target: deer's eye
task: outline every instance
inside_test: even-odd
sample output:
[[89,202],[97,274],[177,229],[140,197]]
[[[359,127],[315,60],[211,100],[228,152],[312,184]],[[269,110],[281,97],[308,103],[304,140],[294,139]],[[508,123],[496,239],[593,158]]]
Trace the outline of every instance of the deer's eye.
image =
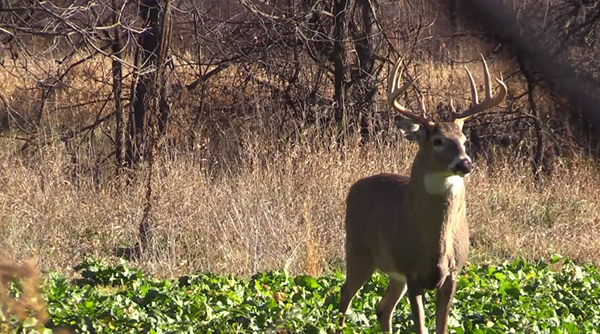
[[442,138],[435,138],[432,140],[432,144],[434,147],[438,147],[443,146],[444,142]]

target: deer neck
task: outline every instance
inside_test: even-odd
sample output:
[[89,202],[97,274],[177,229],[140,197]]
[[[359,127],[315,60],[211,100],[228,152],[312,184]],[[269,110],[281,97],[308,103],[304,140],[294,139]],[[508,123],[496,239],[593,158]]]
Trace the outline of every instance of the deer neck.
[[428,228],[440,229],[440,227],[451,227],[456,224],[460,223],[461,219],[464,214],[465,200],[465,189],[463,177],[457,176],[448,176],[423,173],[421,176],[419,174],[411,176],[408,191],[409,195],[408,200],[411,211],[411,216],[419,222],[418,226],[422,226]]
[[452,255],[453,249],[454,235],[457,227],[466,220],[465,203],[465,194],[464,179],[459,176],[429,172],[425,169],[413,168],[408,189],[408,200],[409,213],[418,229],[421,236],[424,249],[433,259],[443,260]]

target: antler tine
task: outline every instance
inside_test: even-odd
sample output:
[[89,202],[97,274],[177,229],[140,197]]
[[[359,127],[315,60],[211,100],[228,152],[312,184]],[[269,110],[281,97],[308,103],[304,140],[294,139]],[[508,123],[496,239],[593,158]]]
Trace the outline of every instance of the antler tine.
[[427,111],[426,112],[425,100],[424,96],[420,96],[420,103],[421,113],[423,117],[426,117]]
[[414,83],[410,82],[401,85],[401,73],[402,57],[396,63],[392,72],[388,78],[388,101],[390,105],[396,109],[401,115],[406,117],[424,126],[429,127],[433,125],[432,121],[423,116],[418,115],[412,112],[407,108],[401,104],[397,99]]
[[[484,67],[484,71],[485,91],[485,99],[484,101],[492,98],[491,83],[489,69],[485,60],[484,55],[480,54]],[[496,80],[500,81],[499,79],[495,78]]]
[[396,62],[393,69],[388,78],[388,102],[395,107],[404,111],[408,111],[406,108],[398,104],[396,107],[395,103],[395,99],[405,92],[412,84],[412,82],[409,82],[399,88],[400,81],[399,79],[401,75],[400,70],[401,68],[402,58]]
[[450,100],[450,110],[452,114],[456,114],[456,112],[457,114],[456,109],[454,105],[452,97]]
[[497,96],[493,97],[492,94],[490,73],[484,57],[480,54],[484,68],[485,90],[485,99],[479,104],[477,91],[474,80],[470,71],[465,67],[469,78],[471,90],[472,101],[472,105],[469,109],[462,113],[453,113],[453,119],[456,120],[461,119],[464,121],[475,114],[491,108],[498,105],[503,102],[507,94],[507,88],[505,84],[502,80],[495,77],[494,78],[499,85],[500,91]]
[[471,90],[471,96],[472,104],[474,105],[479,103],[478,100],[478,95],[475,82],[471,73],[467,67],[465,66],[464,66],[469,78],[469,82]]

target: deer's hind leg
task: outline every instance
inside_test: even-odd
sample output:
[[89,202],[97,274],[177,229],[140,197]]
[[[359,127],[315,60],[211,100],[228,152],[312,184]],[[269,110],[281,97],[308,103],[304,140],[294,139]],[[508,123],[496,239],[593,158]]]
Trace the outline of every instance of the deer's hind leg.
[[382,331],[388,332],[392,332],[392,323],[391,321],[394,310],[399,301],[405,293],[407,289],[406,278],[399,275],[396,277],[388,274],[389,280],[386,290],[380,302],[377,307],[377,315],[380,325]]
[[369,280],[375,270],[375,265],[373,261],[370,257],[363,254],[354,256],[353,252],[348,252],[346,259],[346,280],[341,289],[341,295],[339,309],[343,316],[340,318],[340,325],[343,326],[345,322],[345,317],[351,304],[352,300],[358,291],[367,280]]

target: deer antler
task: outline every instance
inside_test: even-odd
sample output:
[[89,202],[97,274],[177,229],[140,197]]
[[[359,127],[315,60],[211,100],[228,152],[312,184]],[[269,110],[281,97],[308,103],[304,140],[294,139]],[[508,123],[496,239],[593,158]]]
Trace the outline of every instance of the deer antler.
[[470,80],[471,93],[472,97],[472,106],[467,110],[461,113],[452,112],[452,117],[454,121],[459,120],[464,121],[475,114],[491,108],[500,104],[504,100],[507,95],[507,88],[504,82],[498,78],[494,78],[499,85],[500,91],[498,95],[494,97],[492,97],[490,73],[484,57],[481,55],[484,67],[485,85],[485,100],[480,103],[478,101],[478,96],[477,91],[473,77],[470,71],[465,67]]
[[414,113],[409,110],[404,106],[397,100],[400,95],[404,93],[414,82],[408,82],[401,86],[401,73],[402,57],[396,63],[392,72],[388,78],[388,101],[392,107],[393,107],[402,115],[424,126],[428,127],[432,127],[435,123],[429,119],[423,113],[423,116]]

